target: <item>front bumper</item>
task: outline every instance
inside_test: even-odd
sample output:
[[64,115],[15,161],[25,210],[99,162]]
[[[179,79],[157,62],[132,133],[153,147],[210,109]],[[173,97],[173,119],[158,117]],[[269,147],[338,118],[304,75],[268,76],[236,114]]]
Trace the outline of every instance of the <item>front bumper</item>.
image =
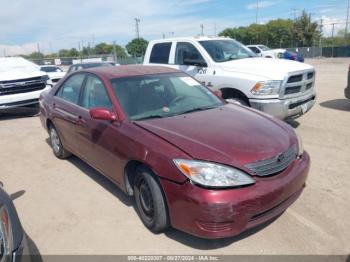
[[299,196],[303,190],[308,173],[310,164],[309,155],[305,152],[302,158],[296,160],[285,170],[281,173],[273,177],[259,178],[255,177],[256,181],[255,185],[236,189],[218,190],[201,188],[188,182],[182,185],[176,184],[167,180],[160,180],[166,196],[171,223],[173,227],[199,237],[210,238],[221,238],[235,236],[253,227],[257,226],[266,222],[277,216],[287,209]]
[[[346,98],[350,99],[350,86],[347,86],[349,87],[346,87],[344,91],[345,95]],[[348,84],[350,85],[350,83]]]
[[44,89],[36,91],[30,92],[21,93],[8,95],[0,96],[0,111],[3,109],[7,109],[26,106],[36,104],[38,104],[38,100],[41,93],[43,92],[51,89],[51,85],[47,85]]
[[280,119],[293,118],[299,117],[304,114],[311,109],[314,105],[316,101],[316,94],[312,93],[305,96],[295,98],[285,99],[250,99],[249,101],[252,107],[259,110],[274,116]]

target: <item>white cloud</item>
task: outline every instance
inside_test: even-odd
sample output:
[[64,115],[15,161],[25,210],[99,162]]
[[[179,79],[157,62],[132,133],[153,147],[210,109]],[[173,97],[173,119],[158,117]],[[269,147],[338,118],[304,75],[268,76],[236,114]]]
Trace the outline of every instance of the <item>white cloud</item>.
[[0,27],[0,57],[5,47],[7,54],[26,54],[37,50],[36,41],[40,43],[40,50],[45,53],[63,48],[78,47],[78,41],[85,46],[103,41],[110,42],[114,40],[119,44],[124,45],[136,35],[134,17],[140,18],[140,30],[141,36],[147,39],[159,38],[165,33],[174,32],[174,36],[187,35],[197,35],[200,31],[200,24],[204,24],[206,34],[213,34],[215,21],[217,25],[217,32],[234,24],[225,22],[224,18],[219,18],[215,20],[208,18],[202,18],[201,14],[197,15],[201,3],[208,2],[213,0],[140,0],[136,1],[114,0],[74,0],[59,0],[49,2],[42,0],[19,0],[2,2],[0,12],[0,24],[5,25]]
[[246,9],[250,10],[255,9],[257,8],[257,4],[260,9],[261,9],[273,6],[278,4],[281,1],[260,1],[252,3],[251,3],[247,5],[246,4]]

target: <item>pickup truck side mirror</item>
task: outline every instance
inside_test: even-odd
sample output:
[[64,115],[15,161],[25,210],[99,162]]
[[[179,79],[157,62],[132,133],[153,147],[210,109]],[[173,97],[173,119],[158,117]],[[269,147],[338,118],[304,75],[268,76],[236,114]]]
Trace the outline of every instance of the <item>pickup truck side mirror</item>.
[[111,121],[116,121],[117,119],[117,115],[109,110],[105,108],[91,108],[89,112],[92,119],[102,120]]
[[185,58],[183,62],[184,62],[184,65],[189,65],[201,67],[205,67],[209,66],[207,64],[204,60],[200,59],[195,59]]

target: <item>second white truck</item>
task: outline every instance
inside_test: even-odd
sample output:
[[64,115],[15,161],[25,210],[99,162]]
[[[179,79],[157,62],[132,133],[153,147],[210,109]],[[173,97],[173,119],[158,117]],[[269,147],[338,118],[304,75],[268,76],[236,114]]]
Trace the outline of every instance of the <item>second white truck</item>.
[[167,66],[181,70],[191,75],[205,85],[215,90],[220,90],[224,99],[229,102],[233,102],[252,107],[282,119],[301,116],[311,109],[315,103],[316,95],[314,87],[315,79],[315,71],[312,66],[294,61],[257,57],[252,51],[240,43],[232,39],[215,37],[186,37],[150,41],[144,59],[144,65],[160,65]]

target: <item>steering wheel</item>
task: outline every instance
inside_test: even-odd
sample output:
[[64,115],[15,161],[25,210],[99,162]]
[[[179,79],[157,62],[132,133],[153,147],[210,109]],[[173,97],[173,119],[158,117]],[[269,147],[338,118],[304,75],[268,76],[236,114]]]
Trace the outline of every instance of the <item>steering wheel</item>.
[[182,95],[180,96],[178,96],[174,98],[174,99],[170,101],[169,106],[171,106],[177,103],[178,102],[183,100],[186,99],[186,96]]

